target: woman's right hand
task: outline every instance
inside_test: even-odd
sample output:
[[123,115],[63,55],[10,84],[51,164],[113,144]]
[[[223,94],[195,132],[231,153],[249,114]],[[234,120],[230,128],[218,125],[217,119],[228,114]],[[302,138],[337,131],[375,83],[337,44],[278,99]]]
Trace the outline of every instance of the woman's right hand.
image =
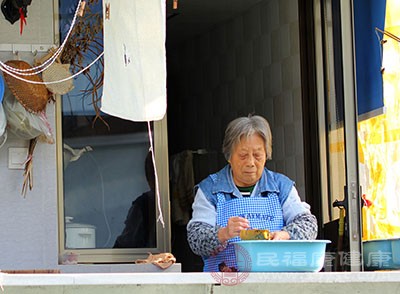
[[240,217],[232,217],[228,219],[228,222],[226,227],[222,227],[218,232],[218,237],[221,243],[222,243],[232,238],[240,235],[240,231],[243,230],[250,228],[249,222],[247,219]]

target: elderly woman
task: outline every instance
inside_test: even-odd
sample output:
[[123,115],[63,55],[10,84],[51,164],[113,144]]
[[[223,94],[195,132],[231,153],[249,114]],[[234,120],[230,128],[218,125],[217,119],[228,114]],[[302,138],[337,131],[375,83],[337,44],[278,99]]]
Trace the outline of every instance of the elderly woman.
[[317,235],[317,222],[315,216],[311,214],[309,205],[301,200],[295,187],[294,182],[284,175],[268,170],[265,166],[267,160],[271,159],[272,149],[272,136],[268,122],[261,116],[239,117],[230,123],[226,129],[223,145],[223,153],[229,164],[218,172],[209,176],[198,184],[193,208],[193,216],[187,226],[189,245],[195,254],[202,256],[204,263],[204,271],[219,271],[220,266],[226,266],[232,269],[236,268],[236,261],[232,242],[239,240],[240,231],[251,228],[256,229],[269,229],[274,240],[304,239],[315,239]]

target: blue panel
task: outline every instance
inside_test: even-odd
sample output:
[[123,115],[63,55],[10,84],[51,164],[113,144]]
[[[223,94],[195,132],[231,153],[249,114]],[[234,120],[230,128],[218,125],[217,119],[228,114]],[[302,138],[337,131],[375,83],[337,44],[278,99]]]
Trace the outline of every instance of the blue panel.
[[359,115],[364,114],[383,107],[383,83],[381,71],[381,57],[380,44],[375,31],[375,26],[382,30],[384,29],[385,18],[386,0],[354,0],[355,39],[356,55],[357,101]]

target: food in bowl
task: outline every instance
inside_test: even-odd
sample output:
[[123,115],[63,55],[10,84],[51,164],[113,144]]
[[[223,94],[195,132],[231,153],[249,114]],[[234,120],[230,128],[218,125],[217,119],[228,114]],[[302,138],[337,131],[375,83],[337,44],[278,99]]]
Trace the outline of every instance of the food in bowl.
[[245,230],[241,230],[240,233],[240,238],[243,240],[270,240],[272,236],[271,235],[269,230],[252,229],[249,229]]
[[328,240],[241,240],[243,241],[233,242],[234,246],[238,270],[242,272],[318,272],[323,268],[325,257],[326,245],[332,242]]

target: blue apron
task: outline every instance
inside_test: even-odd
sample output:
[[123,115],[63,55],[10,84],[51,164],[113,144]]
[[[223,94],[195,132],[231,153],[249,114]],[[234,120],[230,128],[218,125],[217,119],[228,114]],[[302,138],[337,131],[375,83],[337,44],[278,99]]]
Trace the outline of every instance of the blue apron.
[[[237,198],[227,201],[223,193],[217,193],[217,226],[226,227],[230,217],[237,216],[243,217],[249,220],[251,228],[256,229],[267,229],[271,231],[280,231],[284,226],[282,210],[278,196],[276,193],[269,193],[267,197],[247,197]],[[204,271],[211,272],[219,271],[218,265],[224,262],[227,266],[237,268],[233,242],[241,241],[239,237],[235,237],[227,241],[228,243],[226,249],[213,256],[211,256],[204,260]]]

